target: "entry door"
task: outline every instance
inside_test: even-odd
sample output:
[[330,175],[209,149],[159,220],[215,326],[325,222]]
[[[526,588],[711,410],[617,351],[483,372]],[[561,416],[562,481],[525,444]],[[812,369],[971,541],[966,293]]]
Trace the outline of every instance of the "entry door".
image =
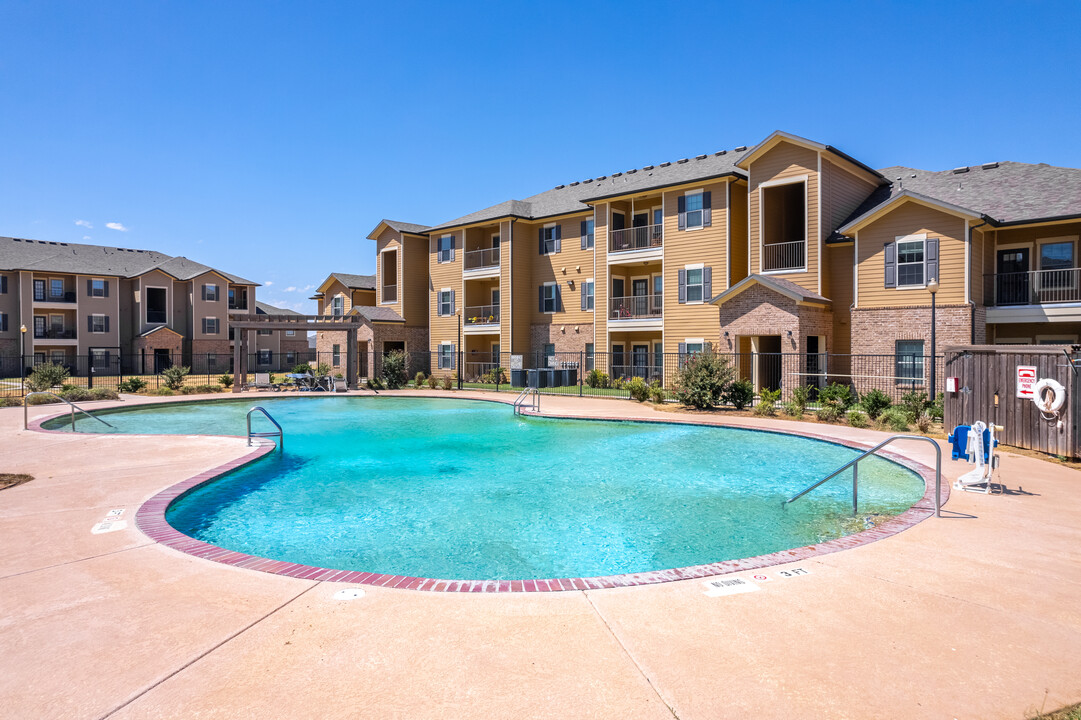
[[626,237],[628,233],[621,232],[625,227],[625,217],[623,213],[613,212],[611,220],[611,241],[610,246],[612,250],[616,251],[629,249],[630,244],[629,239]]
[[612,278],[612,294],[610,299],[611,319],[626,319],[629,315],[629,308],[626,307],[625,292],[625,282],[623,278]]
[[632,288],[634,315],[636,317],[643,317],[648,315],[649,294],[647,278],[632,280]]
[[806,365],[805,372],[807,373],[806,384],[818,387],[822,387],[824,379],[820,376],[823,371],[820,340],[820,336],[807,336],[807,343]]
[[172,360],[170,351],[167,349],[154,349],[154,357],[155,373],[158,374],[172,366]]
[[1030,248],[999,249],[997,256],[996,293],[996,304],[1003,305],[1030,304]]
[[44,316],[34,316],[34,338],[46,338],[46,324],[47,318]]
[[35,279],[33,282],[34,301],[46,301],[45,286],[45,281],[41,279]]
[[625,375],[624,358],[624,344],[612,344],[612,358],[611,375],[613,379]]
[[648,377],[649,353],[649,346],[646,344],[634,344],[632,349],[633,375],[644,378]]

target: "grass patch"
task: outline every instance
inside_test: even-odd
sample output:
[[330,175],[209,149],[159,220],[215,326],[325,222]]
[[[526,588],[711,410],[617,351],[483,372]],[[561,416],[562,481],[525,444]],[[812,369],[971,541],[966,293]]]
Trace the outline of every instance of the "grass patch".
[[1041,711],[1036,714],[1031,716],[1030,720],[1081,720],[1081,703],[1062,708],[1053,712],[1045,713]]
[[31,481],[34,479],[31,475],[25,474],[0,473],[0,490],[2,490],[17,486]]

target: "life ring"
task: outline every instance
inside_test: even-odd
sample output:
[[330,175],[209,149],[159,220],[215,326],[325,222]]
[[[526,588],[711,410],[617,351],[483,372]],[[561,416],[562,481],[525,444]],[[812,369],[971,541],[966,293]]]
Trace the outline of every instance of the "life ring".
[[[1033,400],[1037,406],[1042,412],[1051,413],[1056,413],[1063,407],[1066,395],[1065,389],[1062,384],[1051,378],[1043,378],[1038,381],[1034,387],[1034,395]],[[1045,391],[1051,391],[1051,398],[1045,398]]]

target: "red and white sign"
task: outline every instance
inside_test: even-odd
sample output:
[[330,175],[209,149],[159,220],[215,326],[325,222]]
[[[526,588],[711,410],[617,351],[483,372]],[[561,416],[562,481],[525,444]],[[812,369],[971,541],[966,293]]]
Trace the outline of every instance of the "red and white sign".
[[1018,398],[1031,399],[1035,397],[1034,388],[1037,382],[1037,367],[1033,366],[1017,366],[1017,388],[1016,395]]

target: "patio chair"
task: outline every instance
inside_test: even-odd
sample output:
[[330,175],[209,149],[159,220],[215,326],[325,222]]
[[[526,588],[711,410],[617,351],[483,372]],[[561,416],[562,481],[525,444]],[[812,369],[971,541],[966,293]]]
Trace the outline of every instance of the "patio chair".
[[258,373],[254,373],[254,381],[249,387],[256,389],[277,389],[277,385],[271,383],[270,377],[270,373]]

